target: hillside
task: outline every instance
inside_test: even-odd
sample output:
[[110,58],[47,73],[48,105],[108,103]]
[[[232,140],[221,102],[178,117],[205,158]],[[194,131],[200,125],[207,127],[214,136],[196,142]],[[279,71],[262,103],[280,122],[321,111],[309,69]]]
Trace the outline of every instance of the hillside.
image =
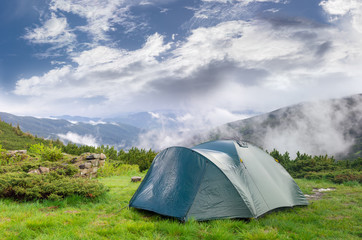
[[[48,145],[49,145],[50,141],[35,137],[32,135],[28,133],[23,133],[19,128],[12,126],[5,122],[1,121],[0,122],[0,145],[5,149],[10,150],[25,149],[30,145],[32,145],[38,143],[42,143]],[[54,144],[58,145],[62,144],[59,142],[54,142]]]
[[271,150],[275,148],[282,152],[287,151],[294,155],[297,151],[306,152],[315,155],[323,154],[334,155],[338,158],[355,158],[362,157],[362,94],[360,94],[340,99],[336,99],[324,101],[304,103],[276,110],[272,112],[264,114],[247,119],[233,122],[223,125],[195,138],[200,142],[207,140],[227,138],[234,138],[252,142],[266,149]]
[[117,124],[105,123],[96,123],[72,122],[66,120],[58,119],[36,118],[27,116],[23,117],[1,112],[0,113],[0,117],[2,120],[15,126],[18,124],[21,130],[25,132],[30,132],[31,134],[49,139],[59,139],[65,142],[69,142],[70,141],[74,143],[89,145],[112,145],[117,147],[131,147],[136,140],[140,129],[130,125],[118,123]]

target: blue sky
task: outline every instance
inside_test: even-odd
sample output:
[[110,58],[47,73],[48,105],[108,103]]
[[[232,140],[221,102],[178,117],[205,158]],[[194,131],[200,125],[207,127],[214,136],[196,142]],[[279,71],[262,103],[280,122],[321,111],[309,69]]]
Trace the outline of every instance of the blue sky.
[[184,112],[179,121],[219,124],[246,117],[252,112],[265,112],[304,101],[341,97],[362,92],[362,1],[356,0],[142,0],[2,0],[0,6],[0,110],[20,115],[44,116],[65,115],[79,115],[93,117],[115,116],[127,112],[167,110]]

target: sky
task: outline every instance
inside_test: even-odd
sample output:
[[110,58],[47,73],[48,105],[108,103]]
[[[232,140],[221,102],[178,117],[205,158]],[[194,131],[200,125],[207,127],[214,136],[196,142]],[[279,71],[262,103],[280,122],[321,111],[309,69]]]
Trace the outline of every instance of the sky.
[[0,111],[19,115],[42,116],[72,115],[92,117],[109,117],[131,112],[183,111],[181,119],[199,116],[198,121],[208,120],[216,125],[301,102],[342,97],[362,92],[362,0],[356,0],[91,0],[1,0],[0,5]]

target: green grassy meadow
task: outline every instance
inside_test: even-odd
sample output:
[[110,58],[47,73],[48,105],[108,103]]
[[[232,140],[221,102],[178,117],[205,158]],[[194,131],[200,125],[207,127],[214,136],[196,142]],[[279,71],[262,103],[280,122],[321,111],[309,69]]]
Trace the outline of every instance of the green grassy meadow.
[[362,233],[362,188],[360,184],[340,185],[321,180],[296,179],[304,194],[312,194],[312,188],[320,188],[335,187],[335,191],[325,192],[321,199],[310,201],[310,205],[306,207],[298,207],[268,214],[261,218],[248,221],[242,220],[218,220],[203,222],[190,221],[185,223],[148,212],[127,208],[128,202],[139,185],[130,181],[131,175],[126,173],[120,176],[102,178],[98,180],[109,187],[110,191],[95,200],[76,196],[68,197],[61,201],[52,201],[48,200],[42,201],[22,202],[6,199],[0,199],[0,239],[362,239]]

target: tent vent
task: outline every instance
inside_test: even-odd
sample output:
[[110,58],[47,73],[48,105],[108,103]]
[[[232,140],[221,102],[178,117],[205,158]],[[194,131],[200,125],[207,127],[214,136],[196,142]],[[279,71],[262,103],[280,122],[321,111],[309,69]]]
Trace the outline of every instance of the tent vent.
[[248,148],[248,146],[247,142],[239,141],[237,141],[237,143],[240,147],[247,148]]

